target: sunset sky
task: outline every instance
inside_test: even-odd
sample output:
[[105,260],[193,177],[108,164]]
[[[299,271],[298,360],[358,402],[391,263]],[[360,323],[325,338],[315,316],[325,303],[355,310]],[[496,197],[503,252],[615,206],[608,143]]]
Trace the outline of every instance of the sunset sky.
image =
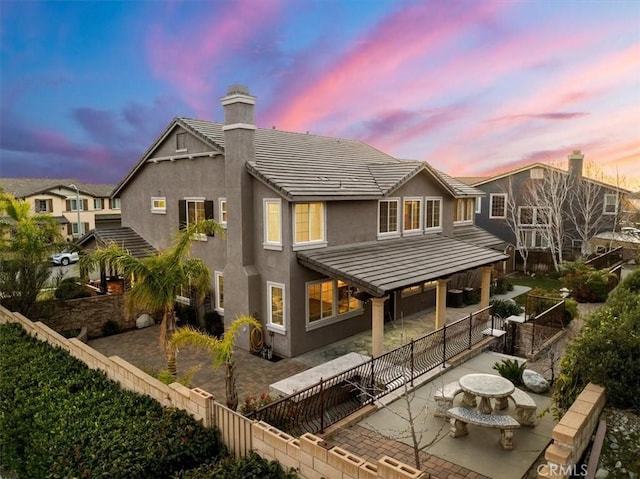
[[343,0],[91,1],[0,1],[0,175],[6,177],[74,177],[86,182],[118,183],[173,118],[179,115],[222,122],[221,98],[230,84],[245,84],[257,98],[256,123],[260,127],[358,139],[399,158],[423,160],[454,176],[471,176],[492,173],[537,161],[562,161],[576,148],[611,176],[620,175],[631,188],[640,188],[640,1],[475,0],[455,1]]

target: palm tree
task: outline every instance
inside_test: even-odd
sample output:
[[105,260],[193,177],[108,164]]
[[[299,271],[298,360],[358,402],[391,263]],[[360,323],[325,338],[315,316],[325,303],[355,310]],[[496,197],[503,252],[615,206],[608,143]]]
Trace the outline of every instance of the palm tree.
[[0,271],[0,288],[3,292],[3,303],[26,316],[32,312],[38,295],[50,277],[50,265],[49,256],[61,247],[62,241],[58,225],[51,215],[32,214],[30,204],[15,198],[9,194],[0,192],[0,262],[2,267]]
[[201,332],[193,328],[189,327],[180,328],[175,332],[170,341],[172,348],[175,348],[186,345],[192,345],[202,350],[206,350],[211,355],[213,363],[213,368],[216,369],[224,364],[226,368],[225,388],[226,390],[226,404],[231,410],[236,410],[238,405],[238,398],[236,386],[236,380],[233,355],[235,344],[237,334],[242,326],[247,325],[260,329],[262,324],[252,316],[242,315],[234,320],[228,329],[220,339]]
[[211,272],[201,259],[189,257],[190,247],[195,235],[216,233],[224,235],[224,230],[215,220],[206,220],[189,225],[178,233],[172,246],[153,255],[141,258],[136,258],[114,243],[98,249],[82,261],[81,267],[88,271],[99,265],[108,265],[132,280],[132,287],[127,293],[127,304],[130,311],[140,309],[153,313],[162,312],[162,319],[160,329],[160,346],[166,356],[169,373],[176,375],[176,362],[175,349],[168,343],[175,329],[174,307],[177,296],[183,288],[194,288],[198,298],[203,298],[210,289],[211,281]]

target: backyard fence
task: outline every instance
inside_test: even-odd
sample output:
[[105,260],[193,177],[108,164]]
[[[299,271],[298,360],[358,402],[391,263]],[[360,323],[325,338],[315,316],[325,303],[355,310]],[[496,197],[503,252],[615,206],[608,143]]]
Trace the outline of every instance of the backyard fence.
[[311,386],[254,411],[247,417],[268,423],[292,435],[320,432],[363,407],[403,386],[408,383],[412,386],[415,379],[439,366],[444,366],[449,359],[471,348],[485,337],[483,331],[502,327],[501,320],[491,314],[491,306],[454,322],[382,355],[331,377],[323,379]]

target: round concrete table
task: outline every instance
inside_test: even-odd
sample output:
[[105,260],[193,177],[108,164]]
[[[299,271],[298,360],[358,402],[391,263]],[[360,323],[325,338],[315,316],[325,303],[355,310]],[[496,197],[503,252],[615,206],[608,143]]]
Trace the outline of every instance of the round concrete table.
[[459,379],[459,384],[464,392],[464,402],[473,408],[476,404],[476,397],[480,397],[480,403],[478,406],[478,411],[485,414],[491,413],[492,409],[490,399],[494,398],[498,400],[497,405],[497,409],[503,409],[507,404],[507,398],[514,392],[515,388],[512,382],[500,376],[489,374],[482,374],[478,373],[465,375]]

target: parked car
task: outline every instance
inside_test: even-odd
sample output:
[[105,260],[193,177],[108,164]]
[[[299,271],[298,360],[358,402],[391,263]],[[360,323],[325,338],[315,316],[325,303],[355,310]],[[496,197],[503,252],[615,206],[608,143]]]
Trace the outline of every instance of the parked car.
[[78,252],[74,252],[66,250],[59,253],[54,254],[50,257],[53,264],[57,265],[61,265],[65,266],[79,261],[79,256]]

